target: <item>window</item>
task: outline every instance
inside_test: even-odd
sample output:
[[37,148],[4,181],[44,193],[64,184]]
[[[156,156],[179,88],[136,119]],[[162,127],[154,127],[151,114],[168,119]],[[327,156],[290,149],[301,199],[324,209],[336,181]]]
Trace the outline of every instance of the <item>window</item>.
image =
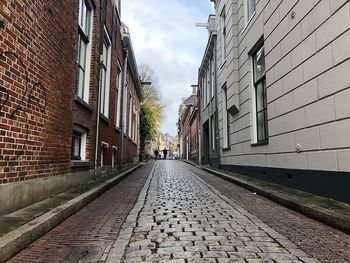
[[211,76],[211,94],[213,98],[215,94],[215,88],[214,90],[215,84],[215,64],[213,56],[210,60]]
[[77,78],[76,95],[82,99],[88,102],[89,89],[88,91],[91,57],[91,46],[92,20],[92,9],[87,0],[80,0],[79,3],[78,40],[77,70]]
[[118,62],[117,70],[116,83],[116,97],[115,116],[115,127],[120,127],[120,113],[121,101],[122,83],[122,71],[120,66]]
[[222,94],[223,108],[222,112],[223,124],[223,147],[224,149],[229,147],[229,125],[228,120],[227,101],[227,90],[226,83],[222,89]]
[[266,142],[268,139],[268,134],[267,111],[267,105],[266,88],[265,69],[265,65],[264,46],[260,46],[257,50],[252,56],[253,60],[253,82],[255,99],[255,103],[254,107],[255,111],[256,127],[256,136],[255,142],[259,143],[262,142]]
[[256,3],[255,1],[257,0],[246,0],[245,3],[245,16],[246,18],[245,21],[247,25],[249,21],[254,14],[256,9]]
[[207,96],[206,99],[206,103],[207,105],[210,101],[210,90],[211,92],[210,83],[211,83],[210,80],[210,67],[209,64],[206,70],[206,96]]
[[211,119],[211,149],[214,150],[216,149],[215,136],[216,127],[215,124],[215,116],[212,116]]
[[133,117],[132,113],[133,105],[132,96],[130,93],[129,98],[129,125],[128,134],[130,139],[132,135],[132,121]]
[[77,126],[74,126],[73,129],[72,139],[71,152],[71,160],[85,160],[86,158],[86,131],[83,129]]
[[221,55],[222,57],[221,60],[223,64],[225,60],[227,55],[226,44],[227,41],[226,38],[227,33],[226,28],[226,18],[225,7],[224,7],[220,15],[220,19],[221,27],[220,31],[221,37]]
[[101,65],[101,73],[100,75],[101,79],[101,83],[100,104],[100,111],[104,116],[108,117],[109,103],[109,92],[110,80],[111,48],[111,42],[107,32],[105,28],[105,32],[103,42],[103,49]]
[[133,141],[136,142],[136,133],[137,127],[136,120],[137,122],[136,109],[136,105],[134,102],[133,109],[133,129],[132,127],[133,133]]

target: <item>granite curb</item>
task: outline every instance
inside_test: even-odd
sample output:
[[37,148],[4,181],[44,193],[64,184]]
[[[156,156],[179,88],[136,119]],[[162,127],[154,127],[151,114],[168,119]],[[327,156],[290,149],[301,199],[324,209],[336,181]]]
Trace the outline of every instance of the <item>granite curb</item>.
[[12,257],[36,240],[51,230],[70,216],[94,200],[99,196],[111,188],[139,168],[143,164],[140,164],[102,183],[98,186],[74,198],[25,224],[13,231],[6,234],[0,238],[0,262],[4,262]]
[[[191,162],[192,161],[183,160],[183,161],[200,169],[204,170],[221,178],[228,181],[233,183],[267,198],[288,208],[297,211],[306,216],[314,219],[327,225],[342,231],[350,235],[350,217],[333,210],[322,207],[317,204],[309,200],[302,200],[296,196],[294,198],[289,195],[283,195],[283,191],[281,189],[278,193],[275,189],[260,186],[256,185],[252,182],[234,176],[233,174],[225,173],[225,171],[220,171],[216,170]],[[306,201],[308,202],[301,202]]]

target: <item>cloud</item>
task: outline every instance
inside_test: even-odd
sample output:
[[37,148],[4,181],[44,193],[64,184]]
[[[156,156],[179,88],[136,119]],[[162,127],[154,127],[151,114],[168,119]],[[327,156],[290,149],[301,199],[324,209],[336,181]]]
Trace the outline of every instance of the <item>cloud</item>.
[[122,20],[129,27],[134,49],[138,63],[147,63],[152,67],[159,78],[160,86],[165,102],[167,106],[165,110],[165,117],[161,127],[162,131],[175,135],[177,131],[176,126],[178,107],[181,102],[181,98],[191,95],[191,84],[196,84],[198,70],[207,41],[208,35],[206,30],[202,28],[196,28],[194,23],[207,21],[208,15],[213,12],[212,4],[207,0],[150,0],[146,1],[142,0],[128,0],[122,2]]

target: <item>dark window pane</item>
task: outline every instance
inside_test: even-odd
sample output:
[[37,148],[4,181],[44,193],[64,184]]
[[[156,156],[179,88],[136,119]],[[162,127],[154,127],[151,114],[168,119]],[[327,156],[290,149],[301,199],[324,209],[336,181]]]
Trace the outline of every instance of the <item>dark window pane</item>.
[[73,132],[72,138],[72,142],[71,157],[74,160],[80,160],[81,158],[81,134],[77,132]]
[[265,111],[261,111],[257,113],[257,126],[258,142],[261,141],[263,141],[267,139],[266,128],[267,123],[266,122],[265,116]]
[[262,83],[259,83],[256,87],[256,99],[257,111],[260,111],[264,109],[264,88]]

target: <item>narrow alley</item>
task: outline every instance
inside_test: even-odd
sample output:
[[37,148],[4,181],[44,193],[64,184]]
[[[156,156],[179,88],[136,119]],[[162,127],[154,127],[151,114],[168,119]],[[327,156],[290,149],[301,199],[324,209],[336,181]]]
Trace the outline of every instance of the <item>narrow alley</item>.
[[306,262],[348,262],[350,258],[350,237],[345,234],[292,211],[262,197],[188,164],[177,161],[160,161],[148,163],[99,198],[57,227],[14,258],[9,262],[165,262]]

